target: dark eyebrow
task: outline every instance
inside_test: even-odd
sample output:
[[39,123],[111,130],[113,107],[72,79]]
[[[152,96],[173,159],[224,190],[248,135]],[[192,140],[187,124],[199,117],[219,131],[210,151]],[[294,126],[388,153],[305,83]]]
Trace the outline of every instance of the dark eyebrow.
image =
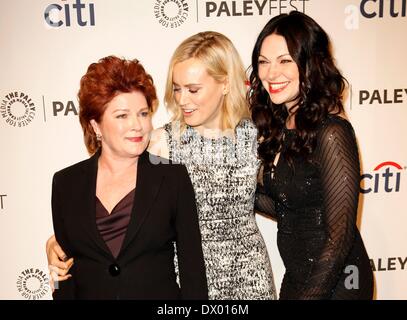
[[280,58],[286,56],[286,55],[291,56],[289,53],[285,53],[287,54],[283,54],[277,57]]
[[[285,54],[280,55],[276,58],[278,59],[287,55],[291,56],[290,55],[289,53],[285,53]],[[268,58],[261,54],[259,54],[259,57],[261,57],[267,60],[270,60]]]

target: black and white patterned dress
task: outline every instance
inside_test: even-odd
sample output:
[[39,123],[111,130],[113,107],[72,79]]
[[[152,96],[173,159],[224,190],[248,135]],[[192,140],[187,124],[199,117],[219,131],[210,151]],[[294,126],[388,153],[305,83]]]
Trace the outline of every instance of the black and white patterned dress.
[[237,126],[235,137],[224,136],[218,139],[205,138],[194,129],[188,126],[182,131],[174,123],[163,126],[166,132],[170,159],[184,164],[187,168],[195,191],[206,269],[209,293],[209,299],[275,299],[276,297],[271,265],[264,241],[256,222],[254,212],[254,202],[257,172],[260,164],[257,158],[257,131],[253,123],[249,120],[244,120]]

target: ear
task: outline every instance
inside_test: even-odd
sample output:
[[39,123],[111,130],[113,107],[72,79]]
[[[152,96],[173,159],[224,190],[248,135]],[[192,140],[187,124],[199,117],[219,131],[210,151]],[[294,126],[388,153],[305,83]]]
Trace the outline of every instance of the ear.
[[223,85],[222,94],[225,95],[229,93],[230,86],[229,84],[229,80],[227,76],[223,82]]
[[91,125],[96,136],[97,135],[99,135],[97,134],[101,135],[100,129],[98,123],[93,119],[91,119],[90,122]]

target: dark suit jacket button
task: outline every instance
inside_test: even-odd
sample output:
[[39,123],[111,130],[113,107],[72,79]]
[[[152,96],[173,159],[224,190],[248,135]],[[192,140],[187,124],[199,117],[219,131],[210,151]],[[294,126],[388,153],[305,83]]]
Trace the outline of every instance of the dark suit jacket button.
[[115,264],[111,264],[109,267],[109,272],[111,276],[115,276],[114,277],[119,275],[120,273],[120,269],[119,265]]

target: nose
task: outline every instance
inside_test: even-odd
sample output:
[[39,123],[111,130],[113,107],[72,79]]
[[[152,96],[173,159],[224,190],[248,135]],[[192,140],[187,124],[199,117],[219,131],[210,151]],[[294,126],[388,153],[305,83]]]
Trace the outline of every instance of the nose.
[[280,71],[277,64],[274,62],[270,62],[268,66],[267,75],[268,80],[273,80],[277,78],[280,72]]
[[181,107],[187,104],[188,100],[188,94],[187,90],[181,89],[180,90],[178,93],[178,103]]
[[136,115],[135,115],[131,117],[130,116],[130,120],[131,124],[130,122],[131,129],[133,129],[137,131],[141,131],[142,130],[142,126],[140,118]]

